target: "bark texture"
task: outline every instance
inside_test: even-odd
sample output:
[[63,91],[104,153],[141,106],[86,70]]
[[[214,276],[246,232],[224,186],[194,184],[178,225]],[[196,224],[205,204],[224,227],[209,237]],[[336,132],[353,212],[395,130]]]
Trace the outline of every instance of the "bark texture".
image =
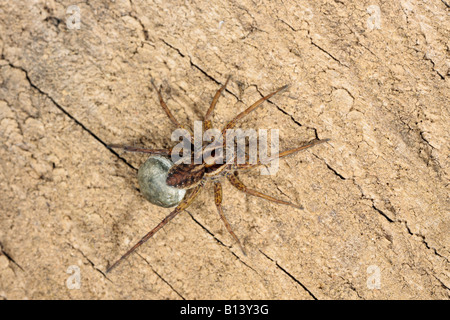
[[[354,0],[286,1],[86,1],[0,1],[0,298],[7,299],[235,299],[446,299],[450,298],[449,237],[449,103],[450,99],[449,54],[449,2],[442,0],[358,1]],[[173,126],[161,109],[150,79],[159,85],[170,109],[183,125],[191,126],[205,114],[214,94],[230,73],[232,78],[214,113],[214,127],[219,128],[256,100],[285,84],[291,86],[241,122],[243,128],[279,129],[281,149],[291,148],[316,137],[333,139],[329,142],[280,161],[279,173],[263,177],[257,169],[241,175],[247,186],[305,207],[303,211],[248,196],[224,182],[224,213],[249,254],[244,256],[223,225],[215,207],[211,184],[202,192],[189,209],[178,216],[110,274],[104,270],[171,211],[149,204],[138,191],[137,170],[147,156],[109,150],[105,144],[118,143],[153,148],[170,147]]]

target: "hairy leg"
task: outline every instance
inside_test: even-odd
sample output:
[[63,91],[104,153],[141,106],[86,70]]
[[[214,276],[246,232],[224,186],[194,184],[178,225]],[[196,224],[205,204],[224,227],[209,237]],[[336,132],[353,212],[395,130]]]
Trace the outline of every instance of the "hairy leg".
[[244,185],[240,180],[237,175],[237,172],[236,172],[232,175],[227,176],[231,184],[239,190],[245,193],[265,199],[276,203],[287,205],[291,206],[298,209],[303,209],[303,207],[292,203],[269,196],[255,190],[249,188]]
[[[286,85],[271,93],[270,94],[265,96],[253,104],[245,110],[239,114],[233,119],[229,122],[227,124],[223,129],[222,132],[222,141],[221,141],[223,148],[226,148],[227,142],[226,143],[227,130],[230,129],[234,128],[237,122],[253,111],[258,107],[265,101],[269,99],[276,94],[284,90],[289,86],[287,85]],[[221,158],[222,158],[222,162],[225,155],[225,153]]]
[[225,225],[226,228],[231,235],[238,244],[242,251],[245,256],[247,254],[246,253],[241,243],[233,231],[229,223],[224,215],[221,203],[222,203],[222,194],[223,196],[222,190],[222,186],[220,182],[216,181],[214,183],[215,203],[220,217]]
[[166,155],[170,155],[171,151],[171,149],[150,149],[140,148],[132,146],[128,146],[112,144],[111,145],[107,145],[108,148],[118,148],[128,152],[145,153],[149,154]]
[[204,129],[207,130],[212,128],[211,119],[213,112],[220,96],[223,91],[226,87],[231,77],[229,75],[224,85],[222,85],[220,89],[217,91],[207,112],[204,118]]
[[120,262],[126,258],[133,252],[154,235],[158,231],[178,214],[187,208],[198,194],[203,184],[198,184],[192,191],[188,196],[167,216],[153,229],[149,232],[138,242],[130,249],[118,260],[111,265],[107,270],[107,273],[117,266]]
[[152,79],[151,82],[151,83],[154,88],[156,91],[157,92],[161,107],[165,112],[168,117],[174,125],[178,128],[187,130],[191,135],[192,138],[192,132],[184,127],[179,122],[173,115],[165,103],[161,93],[161,87],[158,89],[154,83]]
[[289,86],[287,85],[286,85],[271,93],[265,96],[253,104],[245,110],[239,114],[226,125],[223,130],[222,133],[224,135],[226,134],[226,130],[229,129],[233,128],[239,120],[240,120],[253,111],[258,107],[265,101],[269,99],[276,94],[284,90]]
[[318,140],[320,139],[317,139],[310,141],[299,147],[283,151],[277,155],[270,157],[263,162],[259,159],[258,162],[254,164],[249,163],[239,164],[235,164],[235,168],[238,170],[242,169],[242,170],[254,168],[262,165],[267,164],[271,161],[275,160],[275,159],[284,157],[312,147],[319,144],[330,141],[330,139],[326,139]]

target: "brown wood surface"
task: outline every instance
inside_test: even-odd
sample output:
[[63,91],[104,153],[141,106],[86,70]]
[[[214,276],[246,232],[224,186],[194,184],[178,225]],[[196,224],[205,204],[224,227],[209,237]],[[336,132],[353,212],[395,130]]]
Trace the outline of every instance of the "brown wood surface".
[[[342,299],[448,299],[450,282],[449,253],[449,65],[449,1],[438,0],[364,1],[126,1],[1,1],[0,11],[0,298],[9,299]],[[112,272],[105,275],[106,268],[171,211],[149,204],[137,191],[137,169],[147,156],[108,149],[106,144],[121,144],[153,149],[170,148],[173,125],[161,109],[157,95],[149,80],[154,79],[175,118],[184,126],[192,128],[194,120],[201,120],[218,89],[231,74],[231,78],[216,107],[212,126],[219,129],[254,101],[286,84],[290,86],[239,123],[242,128],[280,129],[280,149],[290,149],[317,137],[331,141],[282,160],[277,175],[261,175],[257,168],[239,176],[248,187],[305,207],[304,211],[273,203],[240,192],[223,181],[223,212],[247,252],[246,257],[226,230],[214,204],[213,184],[207,185],[188,210],[179,215]],[[69,29],[74,12],[67,9],[75,4],[80,10],[80,29]],[[74,268],[80,269],[80,289],[68,287]]]

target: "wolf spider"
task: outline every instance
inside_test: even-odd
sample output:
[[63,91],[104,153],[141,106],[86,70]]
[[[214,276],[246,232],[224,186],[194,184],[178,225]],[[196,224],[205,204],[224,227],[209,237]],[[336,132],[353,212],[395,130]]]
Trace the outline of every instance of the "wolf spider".
[[[110,272],[114,268],[123,260],[149,239],[166,224],[181,212],[187,208],[205,185],[207,181],[212,181],[214,186],[215,202],[219,215],[227,230],[237,243],[244,254],[246,253],[241,243],[224,215],[222,207],[222,186],[219,178],[226,177],[232,185],[242,192],[268,200],[277,203],[291,206],[303,210],[302,206],[286,201],[278,199],[247,187],[242,183],[238,176],[238,171],[254,168],[266,164],[259,160],[254,163],[247,161],[242,164],[228,161],[222,164],[215,163],[211,164],[207,164],[204,159],[201,164],[197,164],[193,163],[187,164],[182,163],[173,165],[168,172],[166,184],[173,187],[186,190],[190,189],[190,193],[184,196],[182,200],[171,213],[164,218],[156,227],[149,232],[120,258],[109,267],[106,272]],[[265,96],[257,101],[226,124],[222,131],[223,141],[223,146],[225,146],[225,134],[228,129],[234,128],[237,122],[259,107],[262,103],[281,91],[285,90],[289,86],[285,85],[277,90]],[[173,148],[165,149],[147,149],[128,146],[116,145],[109,145],[110,148],[119,148],[129,152],[137,152],[155,155],[170,156]],[[211,118],[215,107],[221,94],[226,87],[231,77],[228,77],[226,81],[216,93],[209,108],[206,113],[203,124],[205,130],[212,129],[212,124]],[[278,158],[287,156],[297,152],[311,147],[321,143],[329,141],[329,139],[315,139],[296,148],[284,151],[278,154]],[[162,108],[170,120],[177,128],[184,129],[168,108],[162,97],[161,88],[158,89],[151,80],[152,85],[157,92],[160,104]],[[203,147],[202,155],[206,149]],[[276,158],[270,158],[270,161]]]

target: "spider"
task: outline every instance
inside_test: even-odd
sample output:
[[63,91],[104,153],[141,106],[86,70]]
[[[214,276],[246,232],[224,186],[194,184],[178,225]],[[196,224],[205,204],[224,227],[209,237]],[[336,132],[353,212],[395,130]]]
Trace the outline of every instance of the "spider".
[[[258,197],[280,204],[291,206],[298,209],[303,209],[302,206],[267,195],[244,185],[239,178],[238,171],[251,169],[265,164],[260,160],[250,163],[247,155],[246,162],[240,164],[236,161],[208,164],[204,159],[199,165],[192,162],[188,164],[183,163],[175,164],[168,170],[167,177],[165,182],[168,186],[190,191],[179,203],[174,210],[167,215],[163,220],[108,268],[106,272],[110,272],[114,268],[122,261],[148,240],[158,231],[190,205],[207,182],[213,182],[215,203],[219,215],[229,233],[245,255],[247,253],[224,215],[222,207],[222,191],[221,178],[227,178],[232,185],[244,193]],[[237,122],[259,107],[262,103],[281,91],[285,90],[288,86],[286,85],[258,100],[226,124],[222,131],[225,140],[225,134],[227,130],[235,127]],[[212,115],[220,96],[225,89],[230,79],[230,75],[226,81],[217,91],[204,117],[203,128],[207,130],[212,128]],[[109,145],[108,148],[119,148],[125,151],[143,153],[168,157],[171,155],[172,148],[166,149],[147,149],[121,145]],[[296,148],[283,151],[278,154],[278,158],[284,157],[325,142],[329,141],[329,139],[314,139]],[[157,92],[160,104],[165,113],[173,124],[180,129],[185,129],[173,115],[165,103],[161,93],[161,86],[158,90],[153,81],[151,81],[152,86]],[[205,148],[203,148],[201,153],[205,153]]]

